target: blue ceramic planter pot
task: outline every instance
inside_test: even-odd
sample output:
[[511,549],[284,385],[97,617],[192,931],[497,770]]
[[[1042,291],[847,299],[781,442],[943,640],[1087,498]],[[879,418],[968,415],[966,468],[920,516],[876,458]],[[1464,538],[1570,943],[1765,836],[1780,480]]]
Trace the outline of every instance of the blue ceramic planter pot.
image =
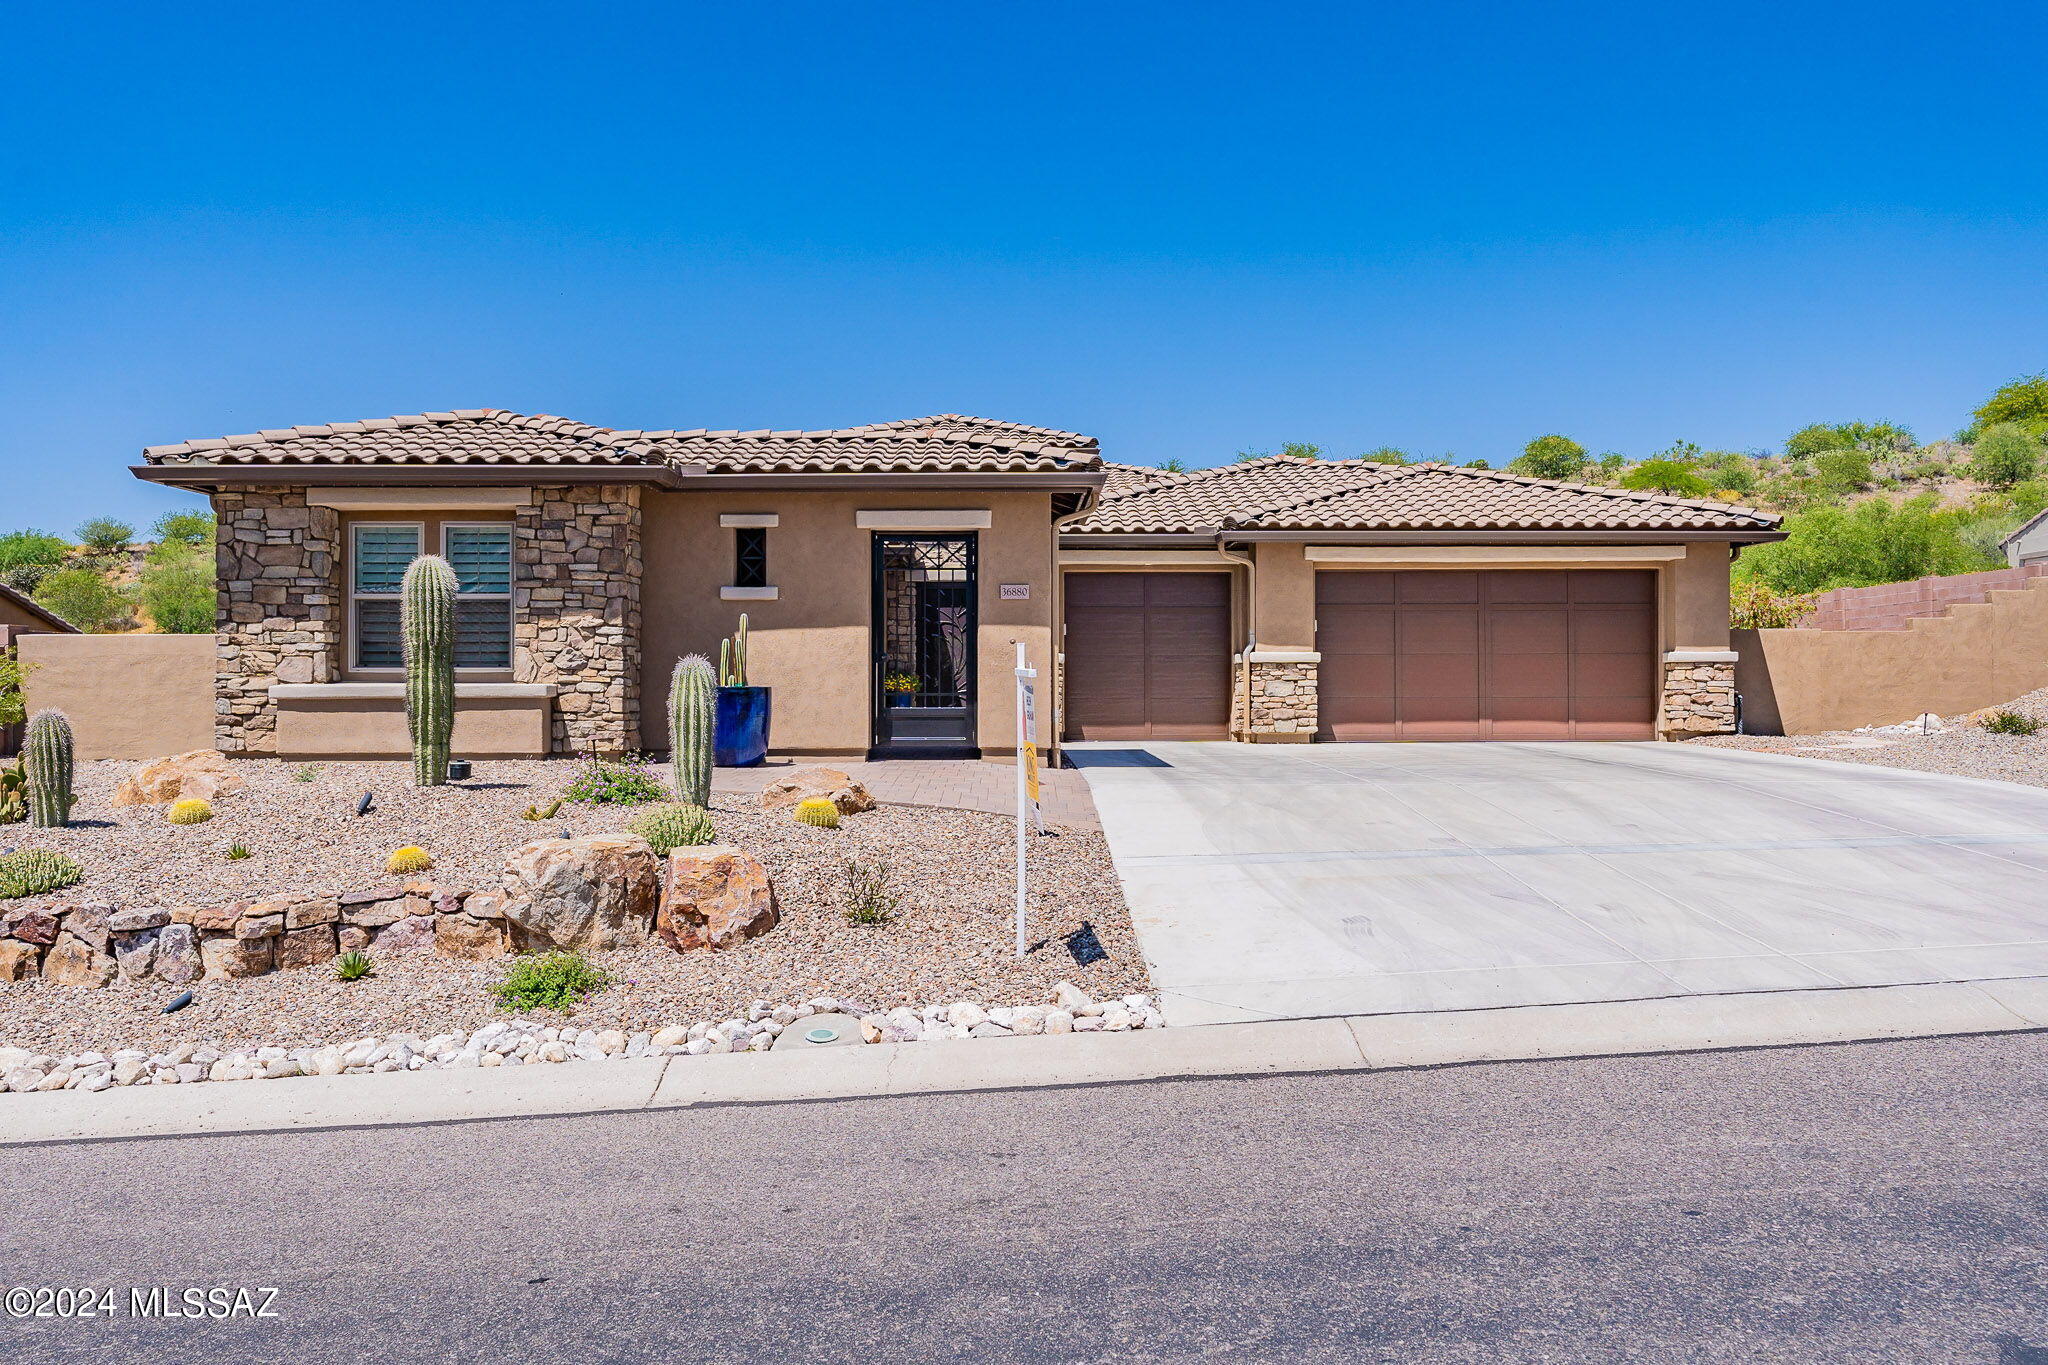
[[752,766],[764,761],[768,746],[771,711],[771,689],[764,687],[719,687],[716,699],[714,734],[714,763],[722,767]]

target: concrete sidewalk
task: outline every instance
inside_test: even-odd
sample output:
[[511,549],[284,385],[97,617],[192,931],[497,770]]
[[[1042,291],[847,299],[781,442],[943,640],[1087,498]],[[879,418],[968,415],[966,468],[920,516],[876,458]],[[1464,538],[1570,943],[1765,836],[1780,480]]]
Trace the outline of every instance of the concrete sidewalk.
[[1486,1062],[1762,1047],[2048,1029],[2048,977],[2000,981],[1703,996],[1435,1013],[1231,1023],[1163,1030],[831,1048],[806,1053],[734,1054],[524,1067],[303,1078],[0,1097],[0,1145],[449,1122],[496,1118],[1097,1084],[1163,1079],[1411,1068]]

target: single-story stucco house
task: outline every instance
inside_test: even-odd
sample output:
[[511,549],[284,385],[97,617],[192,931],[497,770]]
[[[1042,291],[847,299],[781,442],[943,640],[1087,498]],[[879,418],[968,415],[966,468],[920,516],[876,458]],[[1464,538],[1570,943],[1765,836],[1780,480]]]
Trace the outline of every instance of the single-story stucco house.
[[476,756],[665,749],[665,681],[678,655],[713,652],[744,610],[752,624],[752,681],[774,688],[773,748],[804,755],[1000,754],[1016,745],[1011,672],[1017,642],[1053,684],[1034,739],[1634,739],[1732,729],[1734,656],[1729,650],[1728,561],[1740,545],[1779,538],[1776,517],[1732,506],[1450,466],[1270,458],[1181,474],[1103,461],[1095,439],[1071,432],[949,414],[826,431],[628,431],[490,409],[287,428],[148,448],[138,477],[209,493],[220,518],[217,737],[222,750],[299,758],[404,752],[396,589],[411,557],[438,551],[455,563],[461,585],[457,749]]

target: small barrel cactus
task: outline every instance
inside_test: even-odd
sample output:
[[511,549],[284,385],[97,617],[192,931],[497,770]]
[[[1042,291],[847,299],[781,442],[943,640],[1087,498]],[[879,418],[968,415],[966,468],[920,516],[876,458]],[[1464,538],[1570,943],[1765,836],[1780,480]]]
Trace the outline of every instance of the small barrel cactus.
[[425,871],[432,867],[433,861],[427,851],[418,846],[405,846],[394,851],[386,861],[386,871],[391,874],[404,874]]
[[74,860],[63,854],[43,849],[28,849],[0,856],[0,900],[36,895],[75,884],[82,878],[82,869]]
[[708,660],[696,654],[679,659],[672,675],[669,698],[671,757],[676,791],[681,803],[701,808],[708,805],[713,761],[716,678]]
[[714,841],[715,831],[708,811],[698,806],[681,803],[663,803],[646,807],[629,822],[628,829],[648,842],[657,854],[664,856],[675,848],[708,844]]
[[30,822],[39,827],[66,826],[73,801],[73,737],[68,718],[60,711],[45,709],[28,718],[22,754],[27,783]]
[[166,818],[169,823],[180,825],[198,824],[210,820],[214,814],[207,799],[189,798],[174,802],[167,811]]
[[793,813],[797,822],[821,828],[832,829],[839,828],[840,814],[836,805],[830,798],[806,798],[798,803]]
[[437,556],[421,556],[409,564],[401,583],[401,627],[406,675],[405,701],[413,752],[414,780],[419,787],[445,785],[451,748],[455,701],[454,673],[456,574],[447,560]]

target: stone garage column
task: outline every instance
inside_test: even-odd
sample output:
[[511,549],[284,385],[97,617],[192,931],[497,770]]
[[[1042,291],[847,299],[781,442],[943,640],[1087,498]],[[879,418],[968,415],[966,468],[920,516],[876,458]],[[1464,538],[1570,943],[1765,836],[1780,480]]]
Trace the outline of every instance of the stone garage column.
[[270,488],[216,493],[218,596],[217,618],[216,743],[222,752],[275,753],[277,718],[268,690],[276,683],[328,683],[338,678],[342,634],[339,519],[334,509],[308,505],[304,489]]
[[638,734],[642,492],[637,485],[606,485],[535,488],[532,502],[516,512],[514,663],[517,681],[558,684],[552,723],[552,752],[622,753],[632,747]]
[[1318,726],[1318,679],[1319,653],[1312,651],[1257,650],[1237,656],[1234,662],[1234,711],[1241,737],[1251,742],[1310,742]]
[[1680,740],[1698,735],[1732,733],[1735,728],[1735,652],[1724,650],[1673,650],[1663,656],[1663,685],[1659,730],[1665,739]]

